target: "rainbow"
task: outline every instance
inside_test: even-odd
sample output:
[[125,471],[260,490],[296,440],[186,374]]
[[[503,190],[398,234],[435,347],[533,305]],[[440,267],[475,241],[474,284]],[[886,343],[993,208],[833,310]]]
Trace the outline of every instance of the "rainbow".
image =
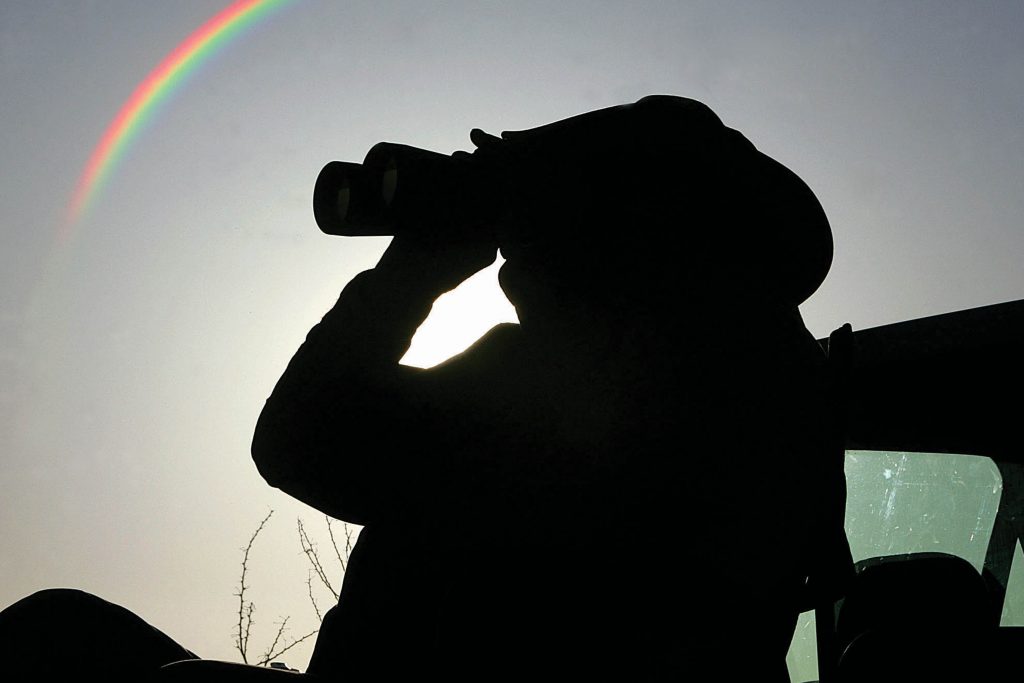
[[63,230],[60,236],[62,241],[69,236],[71,227],[85,215],[129,146],[161,103],[165,101],[184,83],[188,76],[221,47],[267,14],[293,0],[236,0],[204,23],[168,54],[135,89],[108,126],[92,152],[78,181],[68,206]]

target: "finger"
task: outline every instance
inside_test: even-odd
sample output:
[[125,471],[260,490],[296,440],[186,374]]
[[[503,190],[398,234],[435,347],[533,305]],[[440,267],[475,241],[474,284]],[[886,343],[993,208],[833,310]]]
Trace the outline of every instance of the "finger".
[[480,129],[475,128],[470,131],[470,140],[479,148],[491,148],[502,143],[501,138],[491,135]]

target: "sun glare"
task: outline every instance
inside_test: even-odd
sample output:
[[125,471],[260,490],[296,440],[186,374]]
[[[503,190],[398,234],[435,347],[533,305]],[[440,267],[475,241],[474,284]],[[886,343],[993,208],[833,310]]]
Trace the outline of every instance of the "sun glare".
[[503,262],[500,257],[496,263],[471,277],[454,290],[440,297],[434,304],[430,314],[417,331],[409,350],[401,361],[402,364],[424,368],[433,366],[464,350],[496,324],[504,322],[518,322],[515,310],[498,285],[497,276],[498,270]]

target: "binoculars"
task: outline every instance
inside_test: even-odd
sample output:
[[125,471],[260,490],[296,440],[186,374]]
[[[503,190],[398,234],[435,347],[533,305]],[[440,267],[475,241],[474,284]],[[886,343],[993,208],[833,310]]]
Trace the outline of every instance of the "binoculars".
[[346,236],[393,236],[398,235],[443,236],[450,239],[473,236],[501,211],[504,203],[500,179],[494,164],[483,163],[472,155],[464,152],[448,155],[404,145],[382,142],[370,148],[362,164],[332,161],[321,170],[314,189],[313,204],[315,220],[323,233]]

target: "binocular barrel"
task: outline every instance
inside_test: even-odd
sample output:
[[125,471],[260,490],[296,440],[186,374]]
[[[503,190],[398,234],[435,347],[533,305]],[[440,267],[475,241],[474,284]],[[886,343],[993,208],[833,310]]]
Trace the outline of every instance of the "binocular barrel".
[[362,164],[332,161],[321,170],[315,185],[313,200],[314,215],[319,228],[326,234],[348,236],[389,236],[408,234],[425,236],[444,235],[448,237],[471,236],[497,211],[496,189],[476,162],[468,154],[461,158],[403,145],[381,142],[370,149]]

